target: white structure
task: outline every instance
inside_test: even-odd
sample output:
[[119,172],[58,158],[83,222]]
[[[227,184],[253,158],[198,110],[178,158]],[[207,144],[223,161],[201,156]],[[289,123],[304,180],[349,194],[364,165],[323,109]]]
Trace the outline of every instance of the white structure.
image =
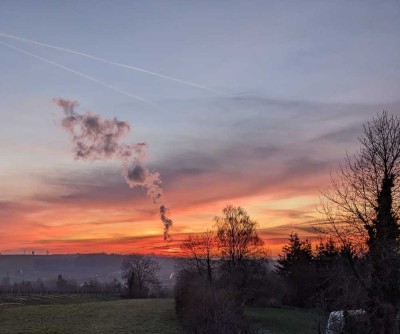
[[367,312],[361,309],[359,310],[335,311],[330,313],[325,334],[341,334],[344,329],[345,323],[345,312],[347,312],[346,317],[351,317],[365,315],[366,313]]

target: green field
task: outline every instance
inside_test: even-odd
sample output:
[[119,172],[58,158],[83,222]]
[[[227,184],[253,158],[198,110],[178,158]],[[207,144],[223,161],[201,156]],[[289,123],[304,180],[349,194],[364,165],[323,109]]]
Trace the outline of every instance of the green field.
[[[180,333],[181,328],[174,311],[174,301],[170,299],[155,299],[115,300],[111,297],[75,296],[32,296],[28,298],[20,297],[9,300],[0,300],[0,333],[4,334],[31,333],[50,333],[54,334],[69,333],[116,333],[120,334],[129,333],[161,333],[165,334]],[[318,323],[318,316],[315,312],[297,309],[273,308],[248,308],[245,313],[252,326],[261,333],[288,334],[308,334],[317,333]]]
[[16,296],[4,295],[0,295],[0,310],[12,307],[25,306],[37,305],[70,304],[75,304],[95,302],[104,301],[113,301],[120,300],[120,296],[100,295],[80,295],[76,294],[66,295],[42,294],[33,294],[31,295],[22,295]]
[[172,300],[163,299],[100,301],[87,303],[42,305],[15,307],[0,309],[0,330],[1,334],[34,333],[70,334],[77,333],[161,333],[165,334],[180,333],[180,327],[174,312],[174,304]]
[[324,333],[324,318],[320,316],[316,312],[300,309],[270,308],[250,308],[245,311],[246,316],[252,323],[256,323],[258,328],[266,329],[265,333],[278,334],[314,334],[318,333],[319,322],[321,322],[321,328]]

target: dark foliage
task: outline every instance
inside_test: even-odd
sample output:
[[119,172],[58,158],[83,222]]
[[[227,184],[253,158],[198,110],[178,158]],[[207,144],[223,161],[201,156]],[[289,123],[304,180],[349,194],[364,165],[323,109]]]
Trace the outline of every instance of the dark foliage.
[[141,255],[131,255],[123,261],[121,269],[122,269],[122,278],[126,280],[127,294],[129,298],[144,298],[149,296],[149,294],[155,294],[160,288],[160,283],[155,273],[160,270],[160,265],[155,261],[148,257]]
[[313,257],[311,243],[307,240],[301,241],[296,233],[292,233],[287,244],[282,249],[283,254],[279,255],[278,263],[276,267],[277,273],[284,279],[288,286],[290,292],[287,298],[286,302],[293,305],[300,306],[305,306],[308,302],[315,292],[316,282],[316,277],[313,262]]
[[400,211],[400,194],[399,190],[400,170],[400,118],[384,112],[371,121],[364,125],[364,134],[359,140],[361,145],[359,150],[352,158],[348,157],[337,173],[337,177],[332,179],[331,188],[325,192],[322,204],[322,210],[326,218],[321,224],[321,231],[335,236],[339,240],[346,240],[350,238],[355,242],[364,247],[364,258],[367,264],[368,274],[358,271],[358,267],[350,259],[349,264],[353,274],[364,291],[367,301],[364,306],[369,314],[374,332],[387,334],[395,332],[396,315],[398,311],[398,303],[400,295],[400,234],[398,218]]
[[246,304],[261,304],[271,296],[267,292],[269,288],[266,284],[268,275],[266,253],[262,247],[263,243],[256,230],[257,223],[250,218],[244,209],[229,205],[224,208],[221,216],[214,219],[216,223],[216,231],[188,237],[182,245],[182,249],[188,256],[180,261],[178,279],[175,290],[176,310],[186,331],[190,333],[245,333],[249,331],[243,316],[243,309]]
[[239,295],[237,289],[230,287],[216,287],[205,280],[200,278],[197,273],[183,272],[179,274],[175,290],[176,311],[187,333],[206,334],[232,334],[247,333],[248,331],[243,315],[243,306]]

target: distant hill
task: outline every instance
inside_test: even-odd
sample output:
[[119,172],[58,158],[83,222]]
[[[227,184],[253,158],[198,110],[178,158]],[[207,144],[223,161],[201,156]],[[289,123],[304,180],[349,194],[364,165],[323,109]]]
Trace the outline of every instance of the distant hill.
[[[127,257],[126,255],[110,254],[99,253],[101,254],[82,254],[60,255],[0,255],[0,280],[8,275],[12,283],[24,280],[36,281],[39,278],[43,280],[55,280],[60,273],[66,279],[73,279],[79,284],[94,278],[102,282],[114,279],[121,279],[121,274],[120,270],[123,259]],[[176,258],[166,257],[150,256],[160,264],[161,268],[159,275],[160,280],[166,284],[169,280],[170,276],[174,271]]]

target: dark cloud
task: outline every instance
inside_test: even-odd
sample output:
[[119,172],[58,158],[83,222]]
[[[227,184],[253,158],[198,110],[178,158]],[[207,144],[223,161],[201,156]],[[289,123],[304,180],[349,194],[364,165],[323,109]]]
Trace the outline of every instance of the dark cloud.
[[306,156],[302,157],[291,159],[286,162],[286,166],[285,170],[283,174],[290,176],[290,175],[294,176],[299,177],[327,170],[333,163],[329,161],[323,161]]
[[[296,194],[302,191],[317,191],[319,174],[329,176],[329,170],[335,162],[329,161],[321,161],[305,156],[293,159],[285,156],[285,152],[274,152],[272,162],[268,156],[260,155],[255,151],[246,151],[247,159],[243,159],[240,153],[236,156],[230,153],[231,149],[227,149],[222,152],[200,152],[195,156],[190,152],[181,154],[180,159],[185,162],[182,168],[179,160],[169,159],[160,162],[159,167],[164,179],[164,186],[176,207],[182,207],[215,201],[232,199],[237,197],[261,193],[278,193],[282,196]],[[101,170],[95,169],[88,173],[70,173],[61,170],[51,175],[42,176],[43,181],[50,186],[62,186],[65,191],[55,194],[47,195],[37,194],[32,198],[36,201],[56,204],[71,205],[89,205],[98,206],[99,204],[108,206],[117,205],[129,206],[134,203],[144,204],[141,191],[130,191],[121,180],[119,170],[107,168]],[[219,165],[212,165],[211,169],[208,161],[219,161]]]
[[128,179],[134,182],[141,183],[145,181],[147,176],[146,171],[146,169],[139,165],[135,165],[137,166],[133,166],[133,168],[129,168],[126,176]]
[[39,239],[34,241],[43,244],[80,244],[84,243],[101,244],[110,244],[108,243],[117,244],[133,243],[138,241],[154,239],[154,236],[131,236],[129,237],[121,237],[99,238],[90,238],[72,239],[68,238],[64,239],[63,238],[55,239]]
[[269,215],[279,216],[297,220],[301,219],[305,220],[309,220],[315,218],[311,215],[309,210],[289,209],[290,208],[287,209],[280,209],[282,210],[274,209],[270,209],[265,211],[266,214]]
[[356,124],[358,125],[353,125],[337,130],[326,133],[312,140],[312,142],[327,141],[335,143],[353,143],[358,140],[357,139],[358,137],[362,135],[363,128],[362,124]]
[[313,227],[310,220],[306,220],[306,221],[300,223],[286,224],[280,225],[275,227],[265,228],[259,230],[260,234],[271,239],[277,236],[281,236],[287,234],[288,237],[290,235],[287,233],[296,232],[306,236],[316,236],[316,232]]
[[53,188],[61,188],[62,190],[49,194],[37,193],[32,196],[32,200],[41,203],[45,203],[53,205],[61,204],[74,206],[75,205],[91,205],[95,206],[99,205],[108,206],[130,206],[136,202],[144,203],[143,192],[140,188],[131,189],[127,187],[121,176],[120,170],[116,168],[103,167],[105,168],[90,168],[90,174],[86,170],[72,172],[68,170],[60,169],[44,175],[39,175],[42,182]]

